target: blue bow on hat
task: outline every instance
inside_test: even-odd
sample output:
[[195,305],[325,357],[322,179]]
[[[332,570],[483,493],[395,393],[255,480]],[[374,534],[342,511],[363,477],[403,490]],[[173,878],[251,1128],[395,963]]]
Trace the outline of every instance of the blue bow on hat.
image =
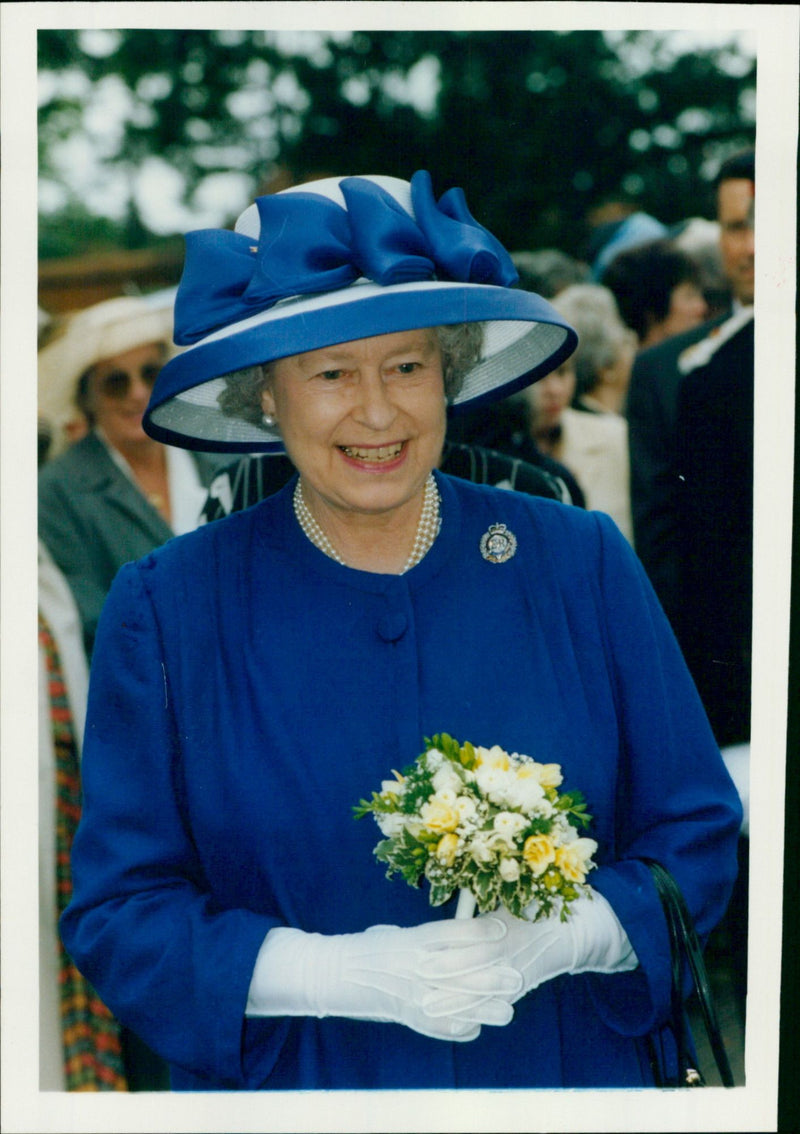
[[421,169],[410,179],[414,218],[386,190],[367,178],[349,177],[339,182],[347,209],[309,189],[263,196],[256,200],[260,222],[260,240],[229,230],[201,230],[187,234],[185,266],[175,301],[175,341],[179,346],[193,344],[212,332],[269,308],[283,298],[342,289],[363,276],[383,286],[436,279],[511,287],[518,279],[514,265],[502,244],[470,215],[462,190],[453,187],[436,202],[429,173]]

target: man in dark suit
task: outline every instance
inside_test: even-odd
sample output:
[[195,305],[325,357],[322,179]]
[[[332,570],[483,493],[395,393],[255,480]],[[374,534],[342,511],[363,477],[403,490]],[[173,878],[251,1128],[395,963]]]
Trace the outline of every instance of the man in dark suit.
[[751,686],[752,551],[753,528],[754,242],[753,223],[755,188],[754,153],[748,152],[724,162],[717,179],[717,209],[723,265],[734,297],[730,313],[642,353],[633,367],[628,404],[632,507],[635,546],[675,630],[727,764],[742,797],[745,816],[740,843],[740,874],[722,934],[724,952],[731,956],[739,1010],[743,1020],[746,991],[747,869],[749,837],[748,787]]
[[[717,179],[717,206],[723,266],[733,294],[733,309],[706,323],[641,353],[634,362],[627,403],[631,473],[631,497],[635,547],[674,626],[679,618],[685,589],[681,579],[679,526],[686,497],[678,466],[677,435],[678,392],[689,373],[702,374],[721,346],[738,337],[752,317],[754,266],[754,249],[752,215],[754,199],[754,154],[749,152],[724,162]],[[740,341],[745,346],[749,333],[752,353],[752,326]],[[726,346],[725,358],[738,351],[737,346]],[[724,507],[724,500],[714,502],[714,512]],[[752,408],[748,420],[752,427]]]
[[705,364],[686,372],[678,389],[676,411],[676,449],[678,484],[676,534],[679,592],[674,626],[718,742],[723,748],[749,741],[750,721],[753,504],[753,411],[754,323],[743,315],[738,325],[735,317],[721,328],[722,333],[734,326],[735,330]]

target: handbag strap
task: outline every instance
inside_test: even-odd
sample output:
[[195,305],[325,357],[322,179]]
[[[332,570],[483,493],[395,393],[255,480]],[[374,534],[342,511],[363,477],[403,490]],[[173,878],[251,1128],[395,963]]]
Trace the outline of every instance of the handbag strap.
[[676,1026],[679,1056],[682,1067],[687,1056],[685,1028],[678,1026],[683,1017],[682,989],[682,960],[686,958],[711,1048],[724,1087],[734,1087],[734,1082],[714,1004],[712,992],[699,939],[681,889],[672,875],[662,864],[650,859],[644,859],[650,871],[665,913],[670,936],[672,967],[672,1011]]

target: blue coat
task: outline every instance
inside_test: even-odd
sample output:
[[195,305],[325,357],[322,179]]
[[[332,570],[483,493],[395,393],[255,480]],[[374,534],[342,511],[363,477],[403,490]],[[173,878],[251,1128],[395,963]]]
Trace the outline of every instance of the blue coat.
[[[677,875],[703,935],[721,918],[733,883],[740,807],[678,648],[638,561],[607,516],[439,475],[443,529],[424,561],[403,577],[353,571],[325,557],[302,534],[292,514],[291,485],[263,503],[179,538],[119,572],[102,615],[94,659],[84,760],[85,806],[73,853],[74,898],[61,923],[66,947],[116,1015],[172,1064],[175,1089],[219,1089],[635,1086],[651,1082],[639,1036],[664,1020],[668,1009],[668,943],[658,899],[638,855],[659,858]],[[380,835],[372,819],[353,820],[351,807],[421,751],[423,738],[439,731],[562,764],[565,785],[585,792],[600,850],[591,882],[611,902],[641,960],[629,974],[565,976],[549,982],[517,1004],[513,1022],[462,1045],[427,1038],[399,1025],[318,1018],[243,1019],[255,957],[268,929],[280,924],[323,933],[356,932],[376,923],[407,925],[453,915],[453,904],[432,910],[426,892],[389,880],[371,853]],[[478,545],[493,522],[505,522],[519,541],[516,555],[501,565],[485,561]]]

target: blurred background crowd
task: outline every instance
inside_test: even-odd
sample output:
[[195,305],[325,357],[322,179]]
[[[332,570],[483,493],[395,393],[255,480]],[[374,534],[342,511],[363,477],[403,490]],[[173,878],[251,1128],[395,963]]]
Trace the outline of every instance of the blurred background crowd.
[[140,422],[156,375],[171,351],[171,306],[181,269],[184,230],[228,226],[253,197],[328,175],[430,171],[437,195],[456,184],[484,208],[478,219],[511,250],[521,286],[546,297],[580,334],[578,352],[554,373],[496,408],[452,416],[447,453],[456,474],[559,497],[566,505],[608,511],[642,559],[680,642],[745,806],[741,879],[727,918],[708,948],[739,1075],[746,1002],[747,880],[752,504],[755,52],[733,34],[712,44],[657,32],[351,32],[337,34],[153,30],[40,31],[39,501],[41,1032],[40,1087],[54,1090],[166,1089],[165,1070],[136,1037],[121,1030],[62,950],[55,924],[70,895],[69,848],[79,815],[82,721],[94,633],[104,598],[118,567],[178,534],[254,501],[292,475],[285,458],[226,458],[168,448],[146,436]]

